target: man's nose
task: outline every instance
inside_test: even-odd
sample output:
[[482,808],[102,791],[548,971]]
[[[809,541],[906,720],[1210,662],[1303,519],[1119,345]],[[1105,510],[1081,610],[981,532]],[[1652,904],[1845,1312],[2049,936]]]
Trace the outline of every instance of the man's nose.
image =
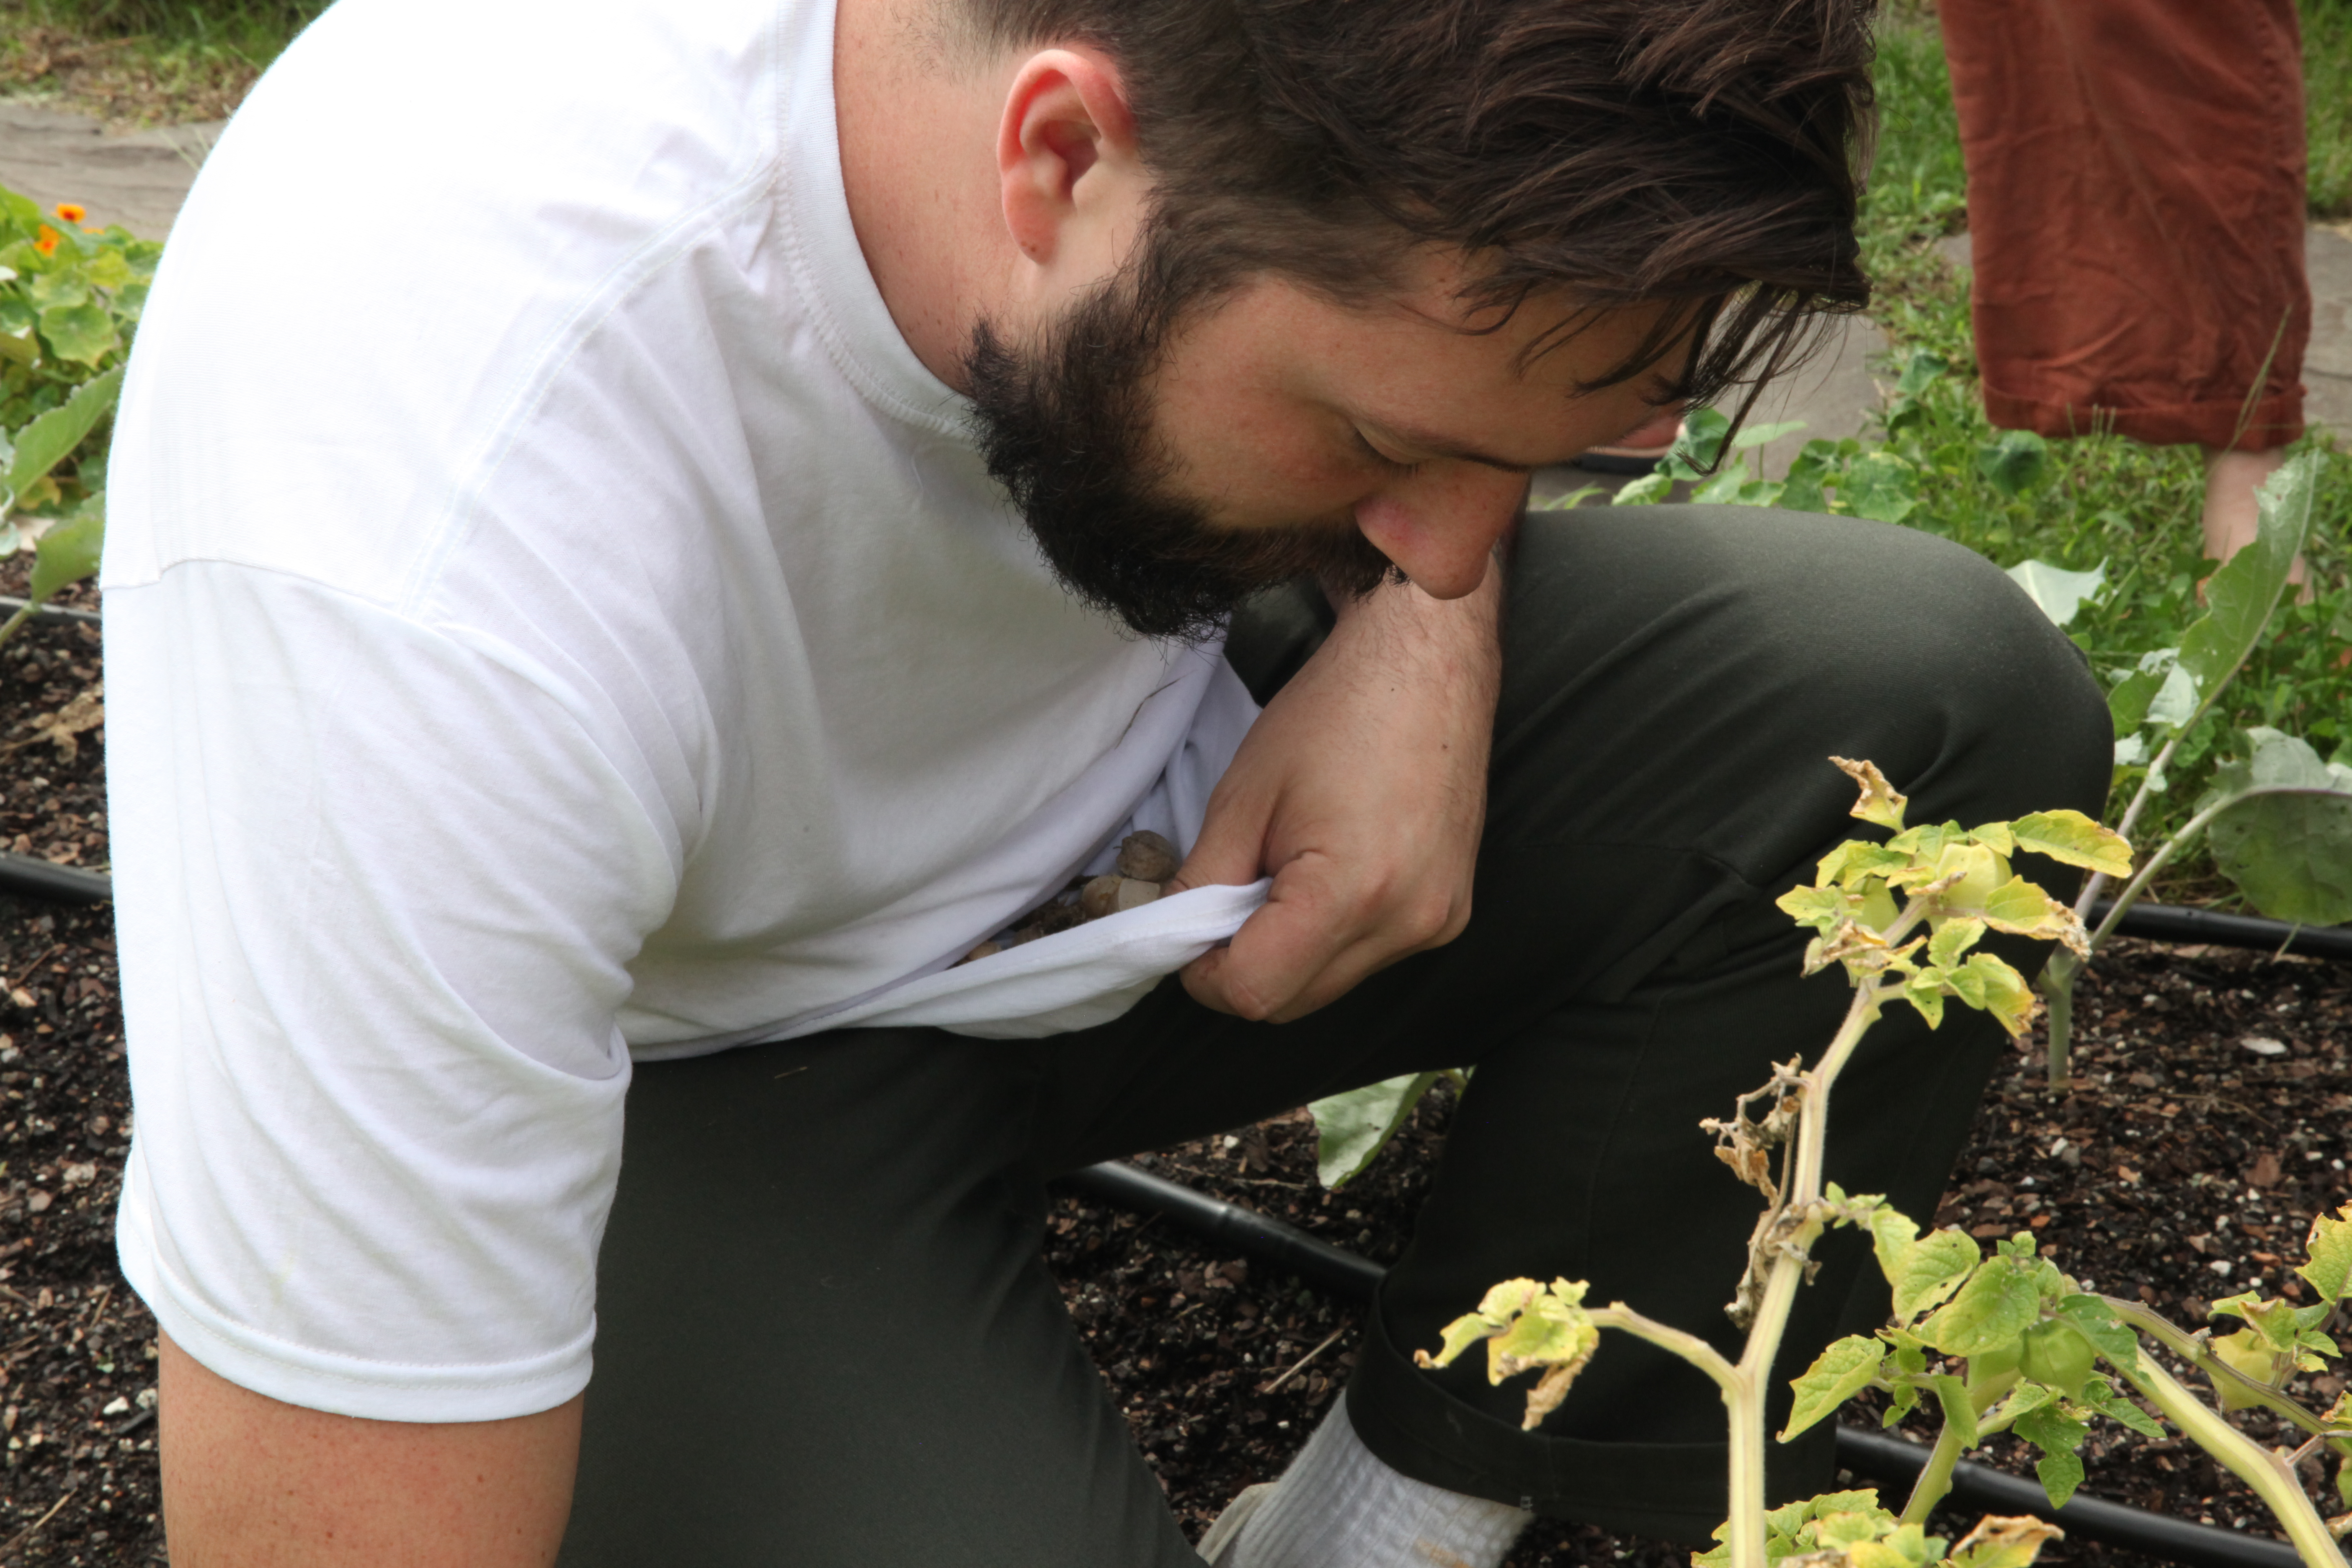
[[1439,599],[1455,598],[1474,591],[1484,579],[1491,552],[1519,514],[1529,483],[1528,476],[1463,462],[1447,462],[1396,480],[1357,504],[1354,520],[1362,534],[1425,592]]

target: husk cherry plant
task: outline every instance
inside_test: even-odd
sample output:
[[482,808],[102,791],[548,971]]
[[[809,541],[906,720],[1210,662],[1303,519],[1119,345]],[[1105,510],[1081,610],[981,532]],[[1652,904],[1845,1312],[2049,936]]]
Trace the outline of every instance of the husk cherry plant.
[[[2020,972],[1977,944],[1991,931],[2051,940],[2086,957],[2090,935],[2077,912],[2011,868],[2011,857],[2028,851],[2109,878],[2130,875],[2129,849],[2121,835],[2063,809],[1983,826],[1906,826],[1906,801],[1871,763],[1832,759],[1862,787],[1853,815],[1889,831],[1886,841],[1847,840],[1821,861],[1815,881],[1785,894],[1779,906],[1813,933],[1803,961],[1808,975],[1839,966],[1854,989],[1849,1012],[1817,1063],[1784,1063],[1726,1120],[1706,1120],[1722,1161],[1766,1200],[1728,1314],[1748,1334],[1738,1359],[1623,1302],[1589,1306],[1584,1281],[1507,1279],[1444,1331],[1441,1349],[1416,1360],[1439,1368],[1484,1343],[1492,1384],[1534,1372],[1523,1425],[1532,1430],[1559,1405],[1611,1329],[1675,1353],[1718,1385],[1729,1424],[1728,1516],[1696,1568],[2023,1568],[2059,1531],[2035,1519],[1989,1517],[1956,1546],[1925,1531],[1963,1452],[2011,1430],[2041,1451],[2037,1472],[2053,1505],[2063,1504],[2084,1479],[2078,1449],[2096,1419],[2156,1437],[2168,1420],[2255,1490],[2312,1568],[2346,1568],[2338,1541],[2352,1519],[2322,1520],[2294,1471],[2325,1448],[2341,1456],[2336,1488],[2352,1511],[2352,1392],[2321,1414],[2292,1398],[2287,1384],[2340,1352],[2326,1331],[2352,1290],[2352,1205],[2315,1220],[2299,1274],[2315,1300],[2307,1305],[2250,1292],[2212,1304],[2211,1313],[2243,1325],[2229,1333],[2186,1332],[2140,1303],[2081,1289],[2023,1231],[1989,1253],[1956,1227],[1927,1233],[1879,1196],[1850,1194],[1822,1179],[1832,1088],[1861,1040],[1889,1005],[1907,1005],[1937,1027],[1949,1003],[1986,1011],[2016,1038],[2029,1028],[2038,999]],[[1866,1231],[1892,1296],[1885,1326],[1833,1342],[1796,1381],[1787,1442],[1867,1388],[1888,1394],[1890,1423],[1931,1400],[1944,1417],[1935,1449],[1899,1513],[1884,1507],[1874,1489],[1835,1492],[1771,1507],[1764,1490],[1767,1384],[1816,1239],[1833,1226]],[[2269,1451],[2231,1424],[2226,1412],[2261,1405],[2291,1421],[2308,1439],[2294,1452]],[[2197,1367],[2216,1400],[2208,1405],[2141,1347],[2144,1336]]]

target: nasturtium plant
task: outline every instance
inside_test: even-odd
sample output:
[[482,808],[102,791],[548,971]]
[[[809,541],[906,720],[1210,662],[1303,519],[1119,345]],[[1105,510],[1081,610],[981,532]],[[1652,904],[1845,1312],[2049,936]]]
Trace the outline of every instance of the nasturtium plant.
[[83,210],[68,203],[45,211],[23,195],[0,188],[0,558],[28,548],[37,551],[27,604],[0,626],[0,642],[16,633],[37,606],[59,589],[95,572],[104,530],[98,438],[119,398],[124,357],[161,248],[116,227],[101,231],[82,225]]

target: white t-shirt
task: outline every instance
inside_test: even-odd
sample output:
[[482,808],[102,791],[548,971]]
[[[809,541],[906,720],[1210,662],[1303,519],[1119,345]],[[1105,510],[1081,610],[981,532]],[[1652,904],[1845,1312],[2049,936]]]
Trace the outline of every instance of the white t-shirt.
[[124,1269],[173,1337],[217,1373],[279,1400],[379,1419],[488,1420],[561,1404],[588,1379],[595,1252],[617,1167],[629,1063],[866,1020],[1030,1034],[1108,1016],[1246,912],[1247,891],[1204,890],[1126,942],[1097,936],[1058,976],[1028,948],[994,976],[944,966],[1142,825],[1187,841],[1255,710],[1217,652],[1129,637],[1059,588],[966,438],[963,404],[912,356],[871,281],[846,213],[835,129],[830,0],[341,0],[263,79],[213,154],[175,230],[142,328],[117,428],[105,572],[111,832],[137,1126],[118,1231]]

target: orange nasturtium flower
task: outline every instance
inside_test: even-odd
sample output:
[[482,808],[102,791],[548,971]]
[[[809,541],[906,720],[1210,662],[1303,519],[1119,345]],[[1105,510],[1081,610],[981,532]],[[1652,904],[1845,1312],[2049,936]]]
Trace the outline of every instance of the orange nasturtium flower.
[[71,203],[58,203],[53,210],[57,217],[68,223],[79,224],[87,216],[87,209],[79,204]]
[[61,237],[56,230],[43,224],[38,227],[34,243],[36,250],[45,256],[54,254]]

